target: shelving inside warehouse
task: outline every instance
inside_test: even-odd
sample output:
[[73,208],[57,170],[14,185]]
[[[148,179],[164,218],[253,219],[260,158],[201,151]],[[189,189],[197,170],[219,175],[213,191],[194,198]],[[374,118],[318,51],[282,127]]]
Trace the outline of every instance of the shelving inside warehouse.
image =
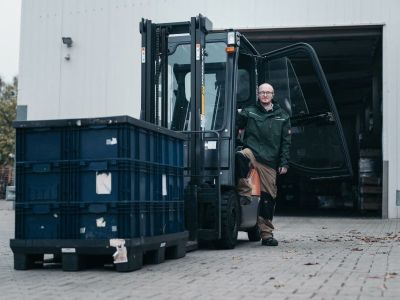
[[382,207],[382,160],[381,153],[380,149],[360,149],[359,170],[359,203],[358,203],[360,211],[380,211]]
[[[76,270],[81,268],[81,257],[108,253],[112,255],[116,248],[110,244],[112,240],[123,240],[128,253],[135,253],[135,262],[126,262],[116,265],[118,270],[126,271],[133,270],[142,263],[142,257],[147,253],[156,251],[158,259],[162,261],[168,249],[159,249],[171,247],[176,257],[184,255],[187,234],[184,230],[183,171],[183,150],[184,136],[126,116],[104,118],[71,120],[15,122],[17,138],[16,187],[16,224],[15,239],[10,242],[14,253],[15,269],[26,269],[32,265],[32,260],[47,253],[63,257],[63,270]],[[87,246],[89,240],[99,247]],[[66,249],[75,249],[71,252],[62,252]]]

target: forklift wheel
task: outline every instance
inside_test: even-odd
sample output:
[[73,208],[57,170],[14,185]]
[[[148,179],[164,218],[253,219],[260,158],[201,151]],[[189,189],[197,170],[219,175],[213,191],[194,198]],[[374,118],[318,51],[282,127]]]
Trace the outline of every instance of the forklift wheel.
[[260,232],[258,227],[256,224],[256,226],[248,230],[247,232],[249,240],[249,241],[256,242],[260,241],[261,239]]
[[222,238],[215,242],[216,247],[222,249],[232,249],[236,246],[238,234],[238,230],[240,217],[240,209],[237,195],[234,190],[228,190],[221,193],[221,232]]

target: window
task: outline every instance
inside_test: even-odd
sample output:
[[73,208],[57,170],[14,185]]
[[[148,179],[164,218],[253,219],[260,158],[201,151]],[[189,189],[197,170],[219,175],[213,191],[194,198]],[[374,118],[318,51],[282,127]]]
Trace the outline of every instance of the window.
[[[190,60],[190,44],[179,44],[171,54],[168,61],[169,65],[168,80],[169,84],[168,93],[168,128],[175,130],[190,130],[190,109],[191,85]],[[225,103],[225,83],[226,61],[225,43],[219,42],[207,43],[206,47],[205,68],[205,129],[210,130],[219,129],[223,123]]]

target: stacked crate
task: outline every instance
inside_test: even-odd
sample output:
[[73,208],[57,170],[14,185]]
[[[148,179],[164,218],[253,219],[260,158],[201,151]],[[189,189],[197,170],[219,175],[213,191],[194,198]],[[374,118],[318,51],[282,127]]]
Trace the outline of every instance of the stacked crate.
[[360,151],[359,168],[359,207],[360,211],[374,211],[378,212],[381,211],[382,205],[382,164],[381,151],[378,149],[363,149]]
[[[170,244],[181,256],[187,235],[184,231],[183,182],[183,148],[184,136],[157,126],[125,116],[107,118],[68,120],[17,122],[15,126],[17,131],[16,216],[16,226],[15,239],[10,242],[15,255],[15,267],[21,269],[29,268],[31,252],[63,254],[63,269],[79,269],[79,252],[85,255],[111,253],[102,247],[110,248],[110,240],[115,239],[123,240],[133,254],[155,251],[159,260],[165,253],[165,249],[151,249],[155,245],[166,247]],[[86,250],[88,241],[92,241],[92,245],[99,245],[90,250]],[[120,270],[128,270],[133,268],[133,264],[124,268],[119,263]],[[32,239],[37,246],[31,249]],[[135,261],[135,269],[141,262]]]

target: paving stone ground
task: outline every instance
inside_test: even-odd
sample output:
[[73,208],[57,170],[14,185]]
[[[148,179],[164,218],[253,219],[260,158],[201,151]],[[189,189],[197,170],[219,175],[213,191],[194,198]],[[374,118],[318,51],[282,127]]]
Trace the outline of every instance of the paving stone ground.
[[9,239],[14,235],[14,213],[10,202],[0,201],[0,299],[177,299],[381,299],[400,299],[400,220],[386,220],[366,218],[279,217],[275,221],[277,238],[280,242],[279,247],[262,247],[260,243],[248,242],[245,234],[241,232],[239,245],[233,250],[218,250],[208,249],[191,252],[180,260],[170,260],[158,265],[146,265],[140,270],[129,273],[118,273],[110,269],[91,269],[78,272],[63,272],[59,266],[25,271],[14,271],[13,266],[13,254],[9,247]]

